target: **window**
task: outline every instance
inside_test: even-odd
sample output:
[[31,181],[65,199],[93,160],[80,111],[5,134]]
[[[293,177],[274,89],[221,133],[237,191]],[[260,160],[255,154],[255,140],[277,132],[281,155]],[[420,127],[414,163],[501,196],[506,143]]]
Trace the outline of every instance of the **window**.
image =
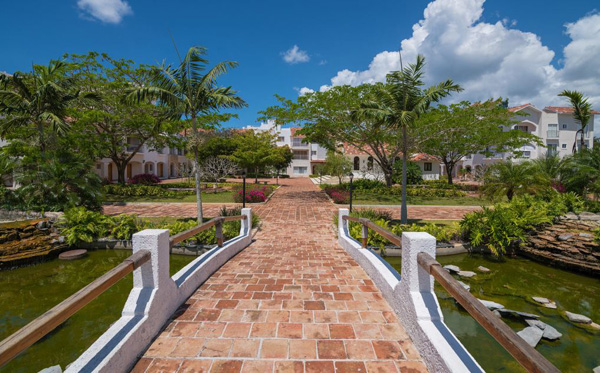
[[360,158],[357,156],[355,156],[353,162],[353,170],[356,171],[360,170]]
[[517,129],[523,132],[527,133],[528,131],[528,127],[524,125],[518,125],[514,127],[516,128],[514,129]]
[[373,157],[369,156],[368,158],[367,167],[368,170],[373,170],[373,161],[374,163]]
[[96,168],[97,170],[101,170],[102,166],[101,164],[96,164]]
[[425,162],[424,165],[424,171],[432,171],[432,163],[430,162]]
[[316,156],[317,155],[317,151],[316,150],[312,150],[311,153],[312,156]]
[[531,154],[531,151],[523,151],[522,156],[524,158],[530,158]]
[[307,172],[307,167],[293,167],[293,173],[296,174],[306,174]]
[[304,144],[303,141],[304,140],[303,138],[295,137],[292,140],[292,146],[306,146],[305,142]]
[[282,136],[280,136],[277,138],[277,142],[284,142],[285,140],[286,139]]
[[306,150],[295,150],[294,148],[293,153],[293,159],[298,160],[308,160],[308,151]]
[[556,144],[547,144],[547,152],[549,155],[553,155],[557,153],[557,149],[558,145]]
[[568,125],[566,124],[562,124],[562,129],[567,129],[568,127]]
[[562,149],[567,149],[567,144],[564,144],[564,142],[561,146]]

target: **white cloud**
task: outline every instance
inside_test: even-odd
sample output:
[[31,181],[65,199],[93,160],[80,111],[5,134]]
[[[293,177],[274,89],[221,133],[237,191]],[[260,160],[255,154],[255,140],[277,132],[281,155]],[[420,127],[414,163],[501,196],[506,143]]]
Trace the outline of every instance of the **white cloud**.
[[86,14],[103,22],[116,24],[120,23],[124,16],[134,14],[128,2],[123,0],[78,0],[77,5],[80,10]]
[[282,52],[281,54],[284,61],[290,64],[304,63],[309,61],[310,58],[306,51],[301,50],[297,45],[295,45],[285,52]]
[[305,87],[303,87],[298,90],[299,96],[302,96],[308,93],[313,93],[314,91],[315,90]]
[[[428,84],[451,78],[465,88],[463,92],[452,96],[451,101],[467,99],[473,101],[502,96],[510,98],[510,104],[531,102],[540,107],[567,103],[556,95],[563,89],[581,90],[589,96],[596,109],[600,108],[600,42],[600,14],[589,14],[573,23],[566,24],[566,34],[572,39],[564,49],[564,59],[559,69],[551,65],[556,53],[543,44],[540,37],[536,34],[515,29],[516,21],[510,20],[499,21],[493,24],[481,21],[484,0],[434,0],[425,8],[423,19],[412,27],[413,33],[411,37],[401,41],[402,56],[404,64],[413,62],[419,53],[426,57],[426,76]],[[366,70],[353,71],[346,69],[339,71],[331,80],[331,85],[353,85],[383,81],[387,73],[400,68],[398,51],[383,51],[375,56]],[[328,89],[326,85],[319,90]]]

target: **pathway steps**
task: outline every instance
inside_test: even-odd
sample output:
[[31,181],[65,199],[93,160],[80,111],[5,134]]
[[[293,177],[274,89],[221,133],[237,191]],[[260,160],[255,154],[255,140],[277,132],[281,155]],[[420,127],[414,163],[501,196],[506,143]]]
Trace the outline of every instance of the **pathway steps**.
[[255,242],[223,266],[186,301],[132,370],[136,372],[364,372],[427,371],[425,366],[404,329],[381,294],[365,272],[338,244],[332,226],[332,217],[336,209],[309,179],[288,179],[269,202],[254,209],[261,217],[262,225]]

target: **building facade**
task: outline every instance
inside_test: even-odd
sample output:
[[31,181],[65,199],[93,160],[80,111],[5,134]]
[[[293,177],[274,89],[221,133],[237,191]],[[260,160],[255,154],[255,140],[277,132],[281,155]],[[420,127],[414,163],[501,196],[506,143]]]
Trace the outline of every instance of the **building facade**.
[[302,128],[300,127],[290,127],[286,128],[276,125],[274,121],[268,121],[267,123],[263,123],[259,126],[248,126],[243,129],[250,130],[257,132],[270,132],[276,136],[276,146],[287,146],[293,151],[293,158],[291,163],[285,173],[291,177],[307,177],[312,174],[316,174],[318,165],[325,163],[327,152],[325,148],[317,144],[305,142],[305,137],[297,132]]
[[[479,154],[474,154],[464,157],[456,171],[463,168],[469,173],[483,167],[496,162],[509,159],[519,162],[535,159],[542,157],[548,152],[563,157],[570,155],[580,148],[581,134],[581,126],[573,117],[573,110],[569,107],[548,106],[543,109],[538,108],[531,104],[525,104],[508,109],[515,114],[517,123],[503,130],[520,130],[535,135],[540,138],[543,145],[529,144],[519,149],[521,156],[512,152],[496,153],[490,156]],[[586,146],[592,149],[594,141],[594,115],[600,112],[594,111],[583,135]]]

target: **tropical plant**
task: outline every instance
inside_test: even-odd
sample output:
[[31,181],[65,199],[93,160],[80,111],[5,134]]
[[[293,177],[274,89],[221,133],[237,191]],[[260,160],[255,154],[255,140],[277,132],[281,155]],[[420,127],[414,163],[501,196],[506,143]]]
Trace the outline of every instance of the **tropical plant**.
[[562,174],[564,170],[567,159],[559,156],[558,154],[550,152],[546,152],[543,156],[531,161],[532,171],[538,174],[549,182],[557,191],[562,191]]
[[67,120],[68,107],[79,97],[93,99],[97,96],[90,94],[82,94],[75,89],[74,80],[65,76],[65,63],[61,61],[51,61],[48,66],[34,65],[31,73],[25,74],[17,72],[13,76],[6,73],[0,73],[0,113],[3,117],[0,121],[0,134],[4,139],[7,133],[17,127],[26,127],[33,125],[37,131],[37,141],[43,160],[45,155],[47,143],[47,128],[57,135],[65,134],[70,126]]
[[386,84],[378,91],[373,100],[363,103],[355,113],[355,117],[369,119],[395,129],[401,132],[402,142],[401,148],[402,156],[402,186],[403,190],[401,212],[401,222],[406,225],[407,219],[406,187],[407,183],[407,165],[410,149],[409,145],[410,141],[409,137],[417,119],[429,109],[431,103],[436,102],[454,92],[462,91],[461,87],[449,79],[424,89],[424,83],[423,79],[425,63],[425,57],[418,55],[415,63],[403,68],[399,71],[394,71],[387,75]]
[[515,195],[534,194],[542,190],[547,189],[550,185],[549,181],[534,171],[530,162],[517,163],[510,160],[499,162],[490,166],[484,176],[484,182],[482,188],[482,192],[488,197],[492,199],[497,199],[505,197],[510,201]]
[[66,210],[62,218],[59,222],[59,225],[62,229],[61,233],[65,236],[65,240],[67,244],[72,245],[82,242],[91,242],[100,237],[104,237],[108,231],[106,225],[106,216],[99,212],[87,210],[85,207],[76,207],[71,209]]
[[112,217],[108,217],[107,220],[109,222],[110,228],[109,236],[116,239],[123,240],[131,240],[133,234],[140,231],[144,229],[146,224],[140,219],[136,215],[122,214]]
[[328,151],[325,162],[324,167],[324,172],[329,175],[337,177],[340,184],[342,183],[342,179],[350,173],[352,169],[352,164],[348,158],[344,155],[333,151]]
[[[580,147],[580,151],[582,151],[586,148],[585,139],[585,134],[586,128],[592,116],[592,107],[587,98],[581,92],[575,91],[564,90],[557,96],[562,97],[566,97],[569,101],[573,110],[573,118],[581,124],[581,129],[577,131],[576,136],[579,132],[581,134]],[[572,149],[574,154],[576,151],[576,139]]]
[[565,165],[561,174],[563,183],[568,191],[572,191],[586,198],[590,193],[598,197],[600,194],[600,147],[594,147],[590,149],[584,149],[566,160]]
[[[422,177],[422,171],[420,167],[417,163],[412,161],[408,161],[407,164],[406,180],[409,185],[413,184],[421,184],[423,180]],[[403,163],[397,161],[394,165],[395,174],[394,172],[394,181],[399,184],[403,183],[402,182],[403,168]]]
[[227,61],[219,63],[207,70],[209,62],[205,57],[208,51],[203,47],[195,46],[190,48],[184,57],[180,58],[179,65],[173,68],[164,64],[154,70],[154,82],[146,86],[137,88],[131,91],[128,97],[132,100],[158,99],[159,103],[181,112],[189,121],[191,125],[193,148],[196,197],[197,197],[197,220],[200,224],[203,220],[201,189],[201,174],[199,154],[199,119],[203,123],[201,118],[225,108],[240,108],[247,105],[230,86],[219,86],[216,79],[238,65],[237,62]]

